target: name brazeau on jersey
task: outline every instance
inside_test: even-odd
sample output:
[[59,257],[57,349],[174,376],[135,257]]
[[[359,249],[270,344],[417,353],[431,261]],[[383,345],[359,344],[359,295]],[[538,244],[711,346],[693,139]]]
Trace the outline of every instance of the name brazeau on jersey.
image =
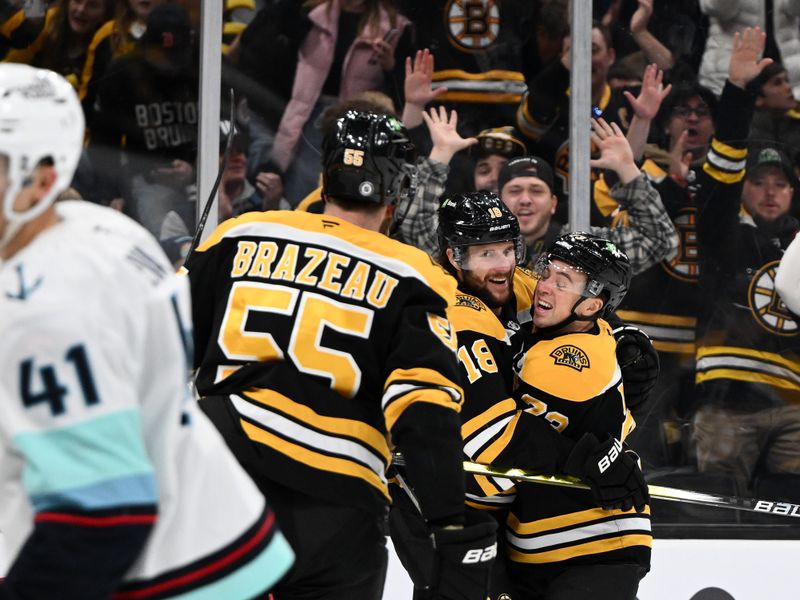
[[361,260],[356,260],[347,255],[320,248],[289,243],[281,249],[275,241],[256,241],[238,241],[236,254],[233,259],[230,275],[233,279],[244,277],[287,281],[315,287],[339,296],[359,301],[364,301],[379,309],[386,306],[398,283],[398,279]]

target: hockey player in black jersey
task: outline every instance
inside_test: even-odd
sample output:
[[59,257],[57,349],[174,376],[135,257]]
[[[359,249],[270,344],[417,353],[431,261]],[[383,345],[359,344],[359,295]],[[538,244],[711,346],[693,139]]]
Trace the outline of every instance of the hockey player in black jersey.
[[[624,475],[619,486],[630,493],[619,509],[610,503],[596,504],[596,498],[582,490],[506,482],[501,495],[509,505],[505,535],[508,574],[521,598],[576,600],[634,600],[640,579],[649,569],[651,538],[647,492],[640,469],[625,466],[633,459],[621,443],[635,425],[626,405],[622,375],[615,354],[616,344],[611,327],[605,320],[623,298],[630,284],[631,270],[627,257],[609,240],[582,233],[563,234],[538,261],[534,269],[537,281],[532,311],[534,330],[523,355],[516,359],[515,370],[519,382],[514,397],[527,408],[523,410],[549,424],[562,436],[575,441],[577,449],[590,440],[606,440],[605,455],[595,455],[585,465],[584,479],[591,484]],[[570,472],[576,467],[570,454],[563,470]]]
[[408,163],[413,163],[413,147],[402,124],[392,117],[351,111],[336,121],[323,142],[323,214],[277,211],[249,213],[221,225],[188,262],[194,306],[197,383],[202,405],[270,501],[297,555],[295,567],[273,592],[274,598],[380,599],[387,561],[383,524],[389,500],[386,471],[390,458],[389,439],[405,456],[408,483],[419,502],[431,547],[432,592],[443,598],[483,599],[488,571],[495,551],[495,522],[465,517],[459,412],[462,401],[454,333],[445,312],[455,296],[455,282],[421,251],[384,236],[397,200],[409,191]]

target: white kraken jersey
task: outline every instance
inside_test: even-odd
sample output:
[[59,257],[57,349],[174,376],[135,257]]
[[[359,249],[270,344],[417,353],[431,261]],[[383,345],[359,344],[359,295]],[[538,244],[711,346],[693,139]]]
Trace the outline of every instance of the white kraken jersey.
[[[187,282],[175,273],[156,241],[133,221],[112,210],[81,202],[65,202],[55,205],[61,221],[35,238],[31,244],[0,266],[0,529],[5,534],[7,558],[11,564],[33,528],[34,519],[45,513],[112,510],[116,508],[158,505],[158,517],[145,548],[127,575],[120,596],[148,597],[148,585],[162,595],[166,588],[186,598],[205,598],[213,582],[214,598],[248,598],[274,582],[291,565],[292,553],[279,531],[261,493],[242,470],[211,423],[201,413],[186,387],[191,338]],[[190,591],[180,587],[187,577],[193,581]]]

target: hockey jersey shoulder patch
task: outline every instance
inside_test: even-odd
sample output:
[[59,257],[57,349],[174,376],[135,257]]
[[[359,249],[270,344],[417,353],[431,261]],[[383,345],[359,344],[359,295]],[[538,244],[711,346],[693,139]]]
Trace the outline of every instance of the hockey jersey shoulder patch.
[[518,375],[523,382],[550,395],[570,401],[580,402],[590,400],[613,386],[618,384],[621,376],[616,360],[614,337],[602,327],[599,334],[576,333],[559,336],[554,339],[539,341],[527,350],[518,367]]
[[470,308],[479,312],[487,309],[486,305],[481,301],[477,298],[473,296],[464,294],[456,294],[455,306],[460,307],[465,307]]
[[567,344],[557,347],[549,354],[554,360],[555,365],[565,366],[580,372],[585,368],[590,368],[590,362],[587,353],[575,345]]
[[479,298],[466,294],[457,293],[454,305],[448,309],[448,317],[456,332],[470,331],[489,336],[504,342],[506,338],[506,331],[499,319]]

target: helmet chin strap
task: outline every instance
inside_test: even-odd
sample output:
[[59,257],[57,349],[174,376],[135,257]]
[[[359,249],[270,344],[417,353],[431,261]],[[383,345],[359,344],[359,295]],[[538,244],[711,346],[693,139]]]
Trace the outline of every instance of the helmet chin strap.
[[579,316],[576,312],[577,307],[585,300],[589,299],[589,297],[581,297],[576,301],[571,310],[570,315],[560,322],[550,326],[544,327],[537,327],[536,331],[549,334],[560,330],[572,323],[577,321],[588,322],[594,322],[600,317],[600,311],[594,313],[593,315],[586,317]]
[[9,189],[3,202],[2,210],[6,223],[5,229],[0,237],[0,249],[4,248],[16,235],[25,224],[34,220],[46,211],[53,203],[58,194],[62,191],[58,185],[58,181],[54,181],[50,189],[39,201],[22,213],[15,213],[13,210],[13,204],[19,191],[18,189]]

